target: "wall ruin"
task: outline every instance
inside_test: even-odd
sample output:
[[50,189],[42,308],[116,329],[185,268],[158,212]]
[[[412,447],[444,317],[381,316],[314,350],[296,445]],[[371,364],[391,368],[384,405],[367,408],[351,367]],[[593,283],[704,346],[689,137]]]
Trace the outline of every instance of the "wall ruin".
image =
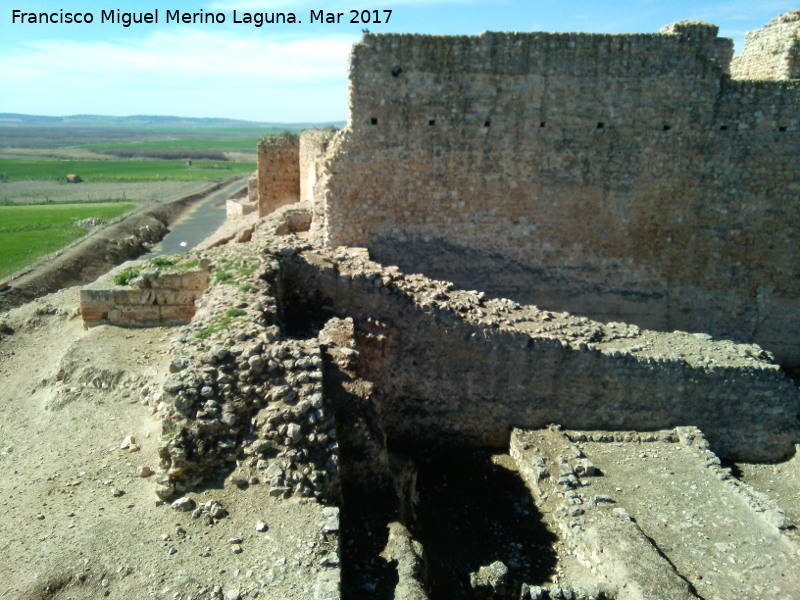
[[352,50],[349,126],[336,138],[329,159],[325,198],[325,241],[330,245],[367,246],[378,261],[452,281],[460,286],[601,320],[620,320],[657,330],[705,331],[715,336],[763,345],[790,369],[800,369],[800,247],[795,240],[800,218],[797,183],[800,121],[800,83],[735,80],[729,76],[733,42],[717,37],[716,26],[684,22],[664,29],[660,34],[620,35],[519,33],[485,33],[478,36],[366,35]]
[[326,220],[324,200],[324,194],[326,179],[325,160],[329,144],[335,132],[332,128],[323,130],[308,130],[300,133],[299,152],[300,186],[300,202],[306,203],[311,207],[312,221],[311,235],[315,238],[321,236],[324,229]]
[[296,203],[300,195],[299,151],[299,137],[288,132],[281,135],[262,138],[258,145],[258,194],[259,216],[264,217],[283,205]]
[[128,327],[152,327],[181,325],[190,322],[196,311],[196,303],[208,287],[210,264],[207,260],[190,257],[182,260],[158,259],[151,261],[127,261],[81,289],[80,294],[82,320],[85,327],[107,324]]
[[658,333],[619,323],[605,325],[565,313],[552,313],[506,300],[490,300],[482,294],[455,290],[451,284],[402,273],[395,267],[383,268],[352,248],[337,252],[309,249],[293,254],[287,253],[280,266],[287,306],[305,306],[304,323],[333,315],[353,318],[361,375],[376,386],[373,397],[380,423],[390,440],[413,447],[445,445],[504,448],[512,427],[541,427],[554,422],[566,427],[617,430],[652,430],[690,424],[701,428],[718,453],[728,459],[774,460],[793,453],[798,433],[798,397],[794,385],[758,347],[711,340],[706,334]]
[[800,77],[800,11],[794,10],[774,19],[763,28],[747,34],[744,51],[741,56],[734,57],[731,67],[733,76],[740,79],[773,80],[791,79]]

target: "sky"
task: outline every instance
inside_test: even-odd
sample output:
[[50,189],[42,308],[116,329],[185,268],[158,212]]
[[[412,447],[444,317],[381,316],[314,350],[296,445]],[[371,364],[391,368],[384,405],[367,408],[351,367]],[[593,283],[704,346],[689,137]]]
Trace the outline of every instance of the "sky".
[[[477,34],[483,31],[577,31],[601,33],[652,33],[675,21],[697,20],[720,25],[720,36],[734,39],[736,55],[742,51],[745,32],[762,27],[774,17],[798,7],[795,2],[778,0],[493,0],[317,0],[313,2],[281,0],[172,0],[157,2],[150,0],[0,0],[0,111],[53,116],[88,114],[117,116],[144,115],[226,118],[279,123],[344,121],[347,117],[347,83],[349,50],[361,37],[363,28],[375,33]],[[19,13],[54,12],[57,17],[71,13],[92,14],[93,23],[29,23]],[[103,11],[116,12],[137,14],[158,12],[159,23],[123,24],[102,19]],[[300,23],[264,24],[246,23],[247,14],[294,13]],[[167,23],[167,13],[221,15],[226,22]],[[310,22],[311,11],[341,14],[340,22]],[[369,19],[369,23],[350,23],[353,13]]]

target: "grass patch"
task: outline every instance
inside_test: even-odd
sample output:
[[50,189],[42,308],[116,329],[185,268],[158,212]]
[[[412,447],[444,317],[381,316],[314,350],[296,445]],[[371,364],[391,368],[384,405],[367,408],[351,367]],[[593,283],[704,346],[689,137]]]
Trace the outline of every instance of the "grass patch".
[[66,174],[78,174],[85,182],[142,182],[165,181],[191,181],[227,178],[252,173],[256,167],[256,162],[240,163],[236,162],[199,160],[193,161],[190,167],[182,160],[36,160],[0,158],[0,171],[5,177],[4,181],[18,181],[33,180],[66,182]]
[[183,263],[179,263],[181,264],[179,266],[183,269],[187,270],[192,269],[199,266],[200,264],[200,259],[194,259],[193,260]]
[[150,264],[158,268],[166,268],[171,267],[176,265],[176,261],[174,260],[162,257],[157,257],[150,260]]
[[142,265],[135,267],[129,267],[116,274],[114,277],[114,281],[115,285],[122,286],[127,285],[140,274],[143,269]]
[[202,158],[204,154],[216,153],[218,155],[226,152],[255,153],[259,138],[258,136],[239,136],[228,138],[208,138],[149,140],[131,143],[97,144],[87,146],[86,148],[98,152],[107,153],[119,156],[155,156],[161,158],[183,158]]
[[181,273],[185,272],[200,265],[200,260],[198,259],[182,262],[180,258],[176,259],[164,257],[156,257],[149,260],[147,264],[138,265],[125,268],[114,276],[114,284],[120,286],[124,286],[128,285],[146,269],[153,266],[158,272],[162,269],[172,269]]
[[77,221],[93,217],[105,220],[109,220],[128,212],[137,206],[133,203],[105,203],[88,205],[78,204],[0,206],[0,277],[4,277],[24,267],[42,256],[60,249],[86,234],[87,230],[74,226]]
[[215,317],[210,321],[208,326],[202,329],[196,334],[196,338],[203,340],[221,332],[229,330],[234,320],[239,319],[247,314],[243,309],[230,309],[223,315]]
[[260,263],[257,259],[246,257],[240,257],[234,259],[222,258],[213,272],[213,278],[216,283],[230,284],[234,284],[245,278],[251,276],[255,271]]
[[215,282],[220,283],[231,283],[233,279],[233,274],[226,270],[222,269],[216,269],[214,276]]

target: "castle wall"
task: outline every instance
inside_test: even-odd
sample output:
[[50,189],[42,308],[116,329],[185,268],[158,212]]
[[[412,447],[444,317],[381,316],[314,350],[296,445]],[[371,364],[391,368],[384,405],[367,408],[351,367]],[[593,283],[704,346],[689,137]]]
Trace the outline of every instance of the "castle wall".
[[774,19],[762,29],[749,32],[746,37],[744,52],[733,60],[731,70],[734,77],[744,79],[769,80],[791,79],[800,77],[800,10],[793,10]]
[[299,137],[293,134],[286,133],[281,135],[262,139],[258,146],[258,190],[259,216],[265,216],[282,206],[299,202],[300,195]]
[[325,170],[324,163],[328,144],[333,134],[332,130],[307,130],[300,133],[299,148],[300,192],[300,202],[307,203],[311,208],[311,235],[315,238],[320,237],[324,229],[325,219],[324,196],[324,184]]
[[247,199],[249,202],[258,203],[258,196],[259,192],[258,187],[258,171],[257,171],[248,178],[247,186],[248,188],[247,195]]
[[798,434],[797,413],[800,403],[796,387],[759,348],[712,340],[707,335],[653,332],[622,324],[604,325],[564,313],[551,313],[505,300],[489,300],[481,293],[454,290],[451,284],[403,273],[366,260],[357,250],[305,251],[293,255],[284,251],[281,272],[289,306],[310,306],[308,314],[353,318],[360,376],[374,384],[373,401],[382,426],[391,441],[417,446],[448,445],[507,447],[511,427],[539,428],[555,422],[568,428],[616,430],[656,430],[685,424],[700,427],[721,457],[746,460],[774,460],[793,453]]
[[789,367],[800,367],[800,272],[798,184],[800,83],[733,81],[727,76],[733,43],[716,37],[716,26],[682,23],[653,35],[630,35],[486,33],[476,37],[443,37],[412,35],[366,35],[352,52],[349,126],[333,143],[326,197],[326,241],[331,245],[367,246],[379,261],[544,307],[584,314],[602,320],[623,320],[653,329],[703,331],[722,337],[762,344]]

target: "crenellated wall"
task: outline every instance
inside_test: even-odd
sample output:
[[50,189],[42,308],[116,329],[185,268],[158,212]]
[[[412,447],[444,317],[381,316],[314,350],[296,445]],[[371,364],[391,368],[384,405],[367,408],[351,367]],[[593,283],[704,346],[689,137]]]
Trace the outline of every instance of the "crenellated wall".
[[334,141],[328,164],[325,235],[328,245],[367,246],[378,261],[454,281],[457,285],[602,320],[622,320],[653,329],[703,331],[718,337],[760,343],[788,367],[800,369],[800,245],[796,242],[800,220],[800,136],[800,82],[737,81],[728,76],[733,42],[718,37],[715,25],[680,23],[648,35],[485,33],[478,36],[366,35],[351,53],[350,124]]

